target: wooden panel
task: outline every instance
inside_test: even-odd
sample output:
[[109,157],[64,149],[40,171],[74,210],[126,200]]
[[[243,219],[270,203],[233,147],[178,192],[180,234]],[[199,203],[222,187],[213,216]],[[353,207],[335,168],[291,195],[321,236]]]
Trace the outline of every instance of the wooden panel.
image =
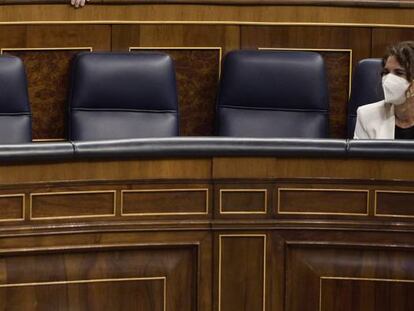
[[[64,306],[72,310],[105,310],[109,311],[116,310],[144,310],[165,311],[165,292],[166,278],[126,278],[124,279],[108,279],[84,280],[65,282],[47,282],[0,285],[0,307],[4,310],[62,310]],[[148,299],[148,293],[152,294]]]
[[223,49],[225,51],[239,48],[239,28],[232,26],[172,25],[141,25],[114,25],[112,35],[112,49],[124,51],[132,47],[140,47],[146,50],[156,50],[156,47],[165,47],[159,51],[170,54],[175,62],[180,112],[180,134],[186,136],[201,136],[214,134],[215,109],[218,83]]
[[207,159],[195,159],[191,160],[187,159],[159,159],[151,160],[142,159],[138,160],[106,161],[85,161],[56,163],[30,164],[25,165],[13,164],[0,165],[0,185],[9,184],[18,184],[24,182],[35,182],[44,181],[48,182],[59,181],[71,181],[88,179],[93,180],[135,180],[139,179],[143,180],[164,178],[171,179],[203,179],[211,177],[211,161]]
[[158,21],[169,22],[187,22],[191,24],[195,21],[212,22],[226,22],[232,24],[243,22],[303,23],[317,23],[328,24],[335,23],[339,25],[360,23],[367,25],[382,25],[386,24],[397,25],[405,25],[412,27],[412,8],[394,8],[386,9],[382,8],[346,7],[295,5],[242,5],[238,6],[220,5],[196,5],[152,4],[148,3],[139,5],[90,5],[81,10],[75,10],[68,5],[4,5],[0,11],[0,21],[6,22],[61,21],[88,21],[93,24],[100,22],[108,24],[112,21],[130,21],[136,23],[149,23],[153,24]]
[[207,188],[203,189],[147,189],[125,190],[121,191],[122,200],[121,207],[121,212],[123,216],[143,216],[166,215],[207,215],[209,203],[208,200],[209,193]]
[[341,215],[368,216],[369,200],[369,195],[368,190],[338,189],[317,189],[295,188],[278,188],[278,204],[277,209],[279,214],[305,214],[328,215],[332,214]]
[[335,138],[346,138],[346,130],[347,104],[350,85],[351,67],[357,61],[370,56],[370,29],[357,28],[321,27],[285,26],[265,27],[243,26],[241,29],[241,42],[242,48],[277,48],[310,49],[320,53],[323,57],[326,65],[329,91],[330,111],[330,137]]
[[[357,0],[359,1],[351,0],[266,0],[262,1],[252,0],[169,0],[164,3],[175,3],[198,4],[230,4],[235,5],[240,4],[244,5],[248,4],[255,5],[264,5],[275,4],[284,5],[288,4],[299,5],[323,5],[328,4],[332,6],[347,6],[351,7],[355,6],[372,7],[414,7],[414,1],[410,0]],[[94,3],[111,4],[127,3],[130,4],[138,4],[147,3],[147,0],[95,0]],[[42,4],[46,1],[38,0],[3,0],[1,4],[17,4],[21,3],[28,4]],[[52,3],[67,4],[64,0],[47,0],[47,3]]]
[[3,250],[0,260],[0,308],[6,310],[151,310],[189,311],[196,309],[197,252],[197,246],[193,245],[171,246],[159,245],[155,246],[123,245],[122,247],[80,248],[63,248],[43,250],[26,249],[21,253],[7,252]]
[[39,193],[33,193],[29,196],[31,201],[30,208],[30,219],[58,219],[84,217],[102,217],[113,216],[115,215],[116,193],[115,191],[76,191],[72,192],[61,192]]
[[219,189],[219,206],[220,214],[267,214],[267,189]]
[[414,191],[385,191],[379,190],[375,192],[375,215],[378,216],[403,217],[414,217]]
[[326,178],[339,179],[341,178],[356,179],[378,180],[391,180],[395,179],[411,181],[414,174],[414,168],[411,164],[411,160],[399,160],[357,159],[318,159],[304,158],[300,159],[292,158],[271,158],[267,157],[255,158],[242,157],[237,158],[233,157],[213,158],[213,174],[214,178],[312,178]]
[[114,25],[112,33],[112,50],[122,50],[127,51],[129,47],[133,46],[144,47],[222,47],[224,52],[240,48],[240,31],[238,26],[214,25],[206,25],[195,24],[191,25]]
[[[321,278],[321,294],[320,311],[340,311],[344,310],[363,311],[375,311],[386,310],[401,311],[414,310],[414,300],[412,296],[414,292],[414,280],[409,281],[399,280],[376,279],[340,278]],[[368,296],[372,299],[367,299]]]
[[219,235],[219,271],[218,306],[218,311],[235,310],[265,310],[266,276],[266,235],[242,234],[238,235]]
[[381,58],[385,55],[386,47],[401,41],[413,40],[414,36],[414,29],[392,28],[383,28],[379,27],[377,28],[373,28],[372,33],[372,57],[377,57]]
[[0,221],[20,220],[24,219],[25,201],[25,194],[2,194],[0,197]]
[[[62,139],[66,137],[65,128],[67,98],[68,92],[70,62],[73,56],[80,51],[78,48],[98,50],[110,50],[110,26],[78,25],[42,25],[20,26],[2,26],[0,28],[0,49],[6,49],[6,52],[22,58],[25,65],[28,78],[29,97],[33,116],[33,139]],[[7,51],[9,48],[16,49],[27,49],[29,50]]]
[[[293,243],[288,245],[286,278],[287,290],[286,310],[292,311],[339,310],[354,310],[359,311],[374,310],[378,311],[399,310],[410,310],[402,307],[412,306],[412,301],[414,274],[412,263],[414,254],[412,250],[404,250],[381,248],[368,248],[364,246],[352,246],[349,242],[346,248],[341,249],[337,246],[329,246],[329,243],[324,243],[323,247],[310,242],[307,246]],[[378,280],[388,280],[394,284],[374,283]],[[347,279],[356,279],[348,283]],[[362,234],[359,232],[361,240],[363,240]],[[333,278],[337,281],[327,281]],[[411,282],[400,282],[405,280]]]

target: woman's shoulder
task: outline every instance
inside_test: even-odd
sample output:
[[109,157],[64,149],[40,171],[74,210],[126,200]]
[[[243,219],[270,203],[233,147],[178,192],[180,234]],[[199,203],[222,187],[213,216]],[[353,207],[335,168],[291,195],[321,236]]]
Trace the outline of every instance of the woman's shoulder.
[[385,118],[388,114],[388,111],[390,107],[389,105],[385,104],[384,100],[382,100],[377,102],[365,105],[359,107],[357,111],[358,116],[364,118],[365,116],[370,119],[377,119],[377,118],[381,119]]
[[378,111],[385,110],[386,108],[386,106],[384,100],[382,100],[377,102],[365,105],[358,107],[357,111],[362,113],[364,112],[368,112],[372,113],[374,111]]

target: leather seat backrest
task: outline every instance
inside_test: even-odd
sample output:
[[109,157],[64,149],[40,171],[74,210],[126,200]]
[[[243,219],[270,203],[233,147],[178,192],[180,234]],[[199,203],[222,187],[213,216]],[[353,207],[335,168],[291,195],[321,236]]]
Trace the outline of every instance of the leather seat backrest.
[[71,140],[96,140],[178,136],[178,105],[174,65],[172,60],[168,55],[161,53],[81,53],[75,59],[72,66],[71,88],[69,98],[69,136]]
[[286,137],[319,138],[328,137],[328,114],[329,106],[327,82],[324,63],[320,54],[312,52],[292,51],[257,51],[242,50],[230,52],[226,57],[224,62],[217,107],[218,135],[223,136],[256,137]]
[[6,55],[1,55],[0,58],[0,144],[10,144],[29,143],[32,139],[32,126],[31,113],[28,95],[27,80],[23,62],[17,57]]

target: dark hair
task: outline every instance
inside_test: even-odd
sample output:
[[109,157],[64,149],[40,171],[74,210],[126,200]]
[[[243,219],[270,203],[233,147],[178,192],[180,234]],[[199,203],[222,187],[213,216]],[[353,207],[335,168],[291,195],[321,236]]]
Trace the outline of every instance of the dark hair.
[[411,82],[414,78],[414,41],[403,41],[388,47],[382,61],[383,68],[387,60],[390,56],[394,56],[400,65],[405,69],[406,73],[407,80]]

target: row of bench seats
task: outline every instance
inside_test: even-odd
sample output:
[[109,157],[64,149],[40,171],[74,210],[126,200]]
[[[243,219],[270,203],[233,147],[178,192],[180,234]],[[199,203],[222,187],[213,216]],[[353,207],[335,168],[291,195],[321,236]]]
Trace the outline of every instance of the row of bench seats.
[[[217,104],[217,136],[246,137],[276,137],[325,138],[329,136],[328,128],[329,106],[327,82],[323,59],[318,53],[308,52],[264,51],[240,51],[229,52],[224,61]],[[179,113],[174,66],[172,59],[168,55],[160,53],[81,53],[75,57],[72,68],[68,105],[68,140],[77,141],[154,137],[170,137],[179,135]],[[31,117],[24,66],[18,58],[11,56],[1,56],[0,61],[0,143],[23,143],[31,141]],[[381,100],[382,93],[375,88],[379,86],[381,65],[380,60],[370,59],[361,62],[355,73],[350,101],[349,122],[349,135],[352,136],[356,109],[359,105]]]

